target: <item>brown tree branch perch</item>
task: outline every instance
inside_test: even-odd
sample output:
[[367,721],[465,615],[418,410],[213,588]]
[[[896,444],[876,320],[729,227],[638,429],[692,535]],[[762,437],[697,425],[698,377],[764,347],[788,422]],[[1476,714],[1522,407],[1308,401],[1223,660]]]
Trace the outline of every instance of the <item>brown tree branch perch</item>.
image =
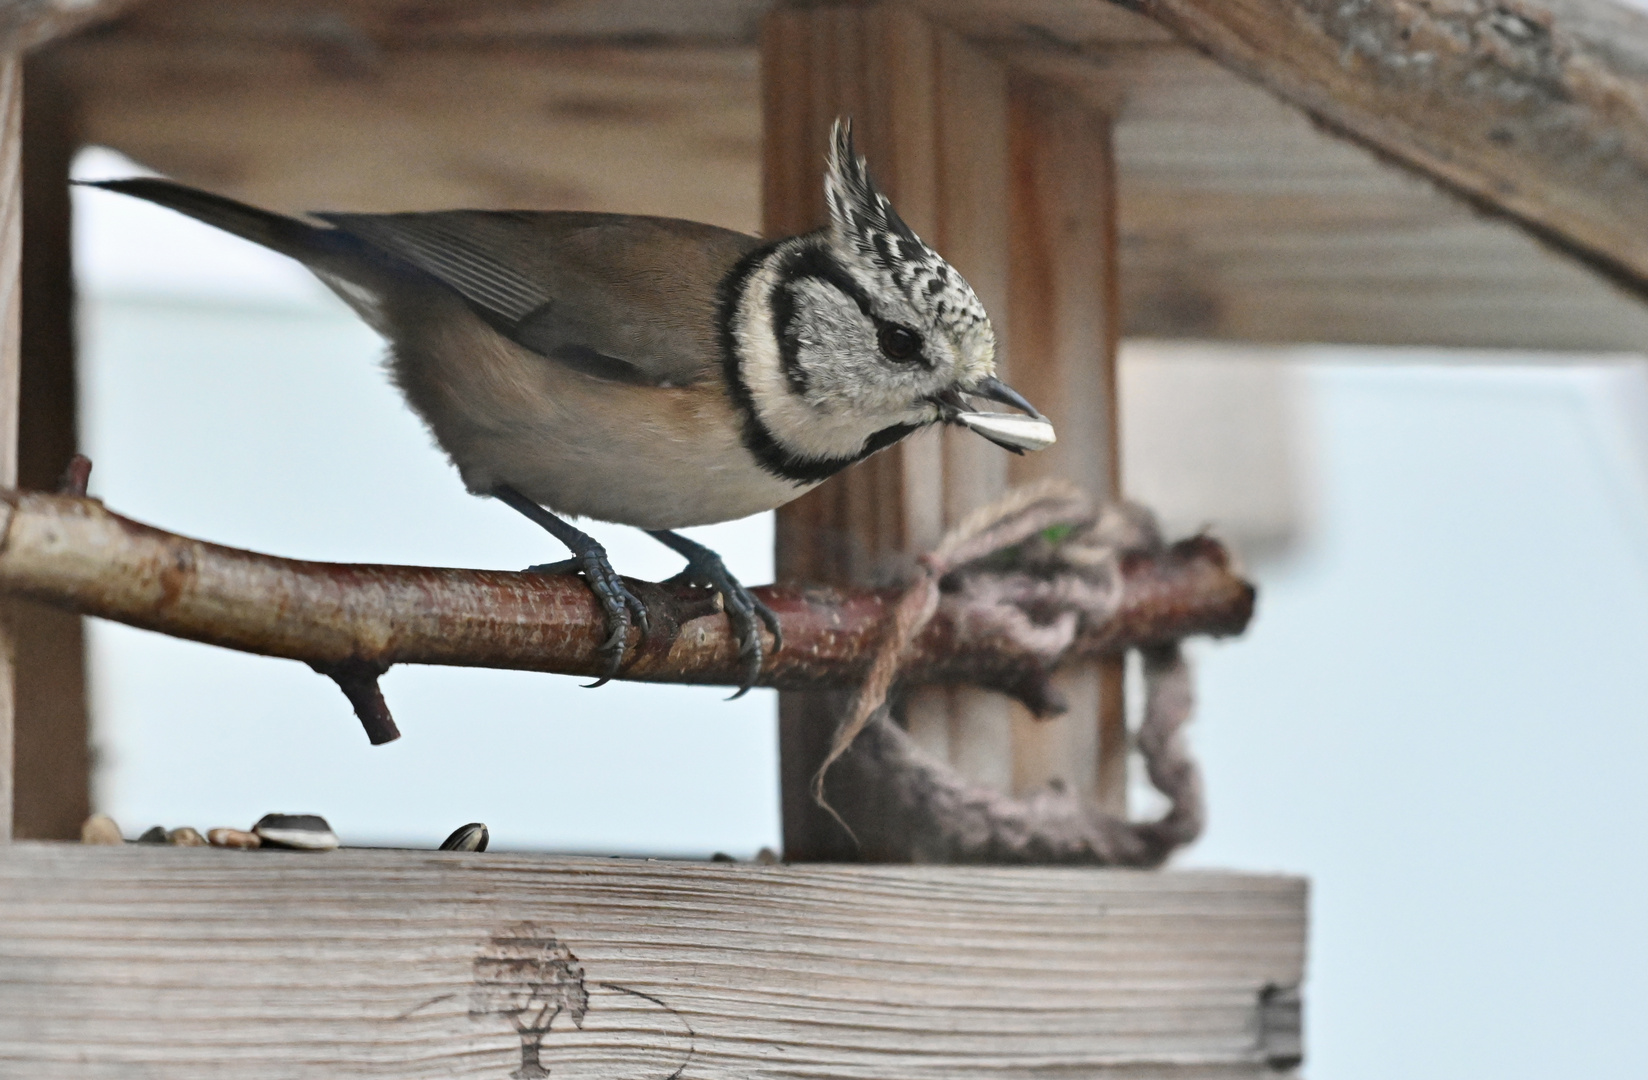
[[[579,578],[493,571],[311,562],[278,558],[181,537],[120,517],[92,498],[0,490],[0,590],[170,635],[255,653],[302,661],[340,681],[376,742],[395,737],[393,724],[375,691],[375,674],[397,663],[495,667],[587,676],[601,672],[602,615]],[[1253,611],[1254,589],[1232,571],[1220,544],[1198,537],[1154,553],[1129,554],[1121,559],[1122,594],[1113,616],[1073,634],[1013,634],[968,617],[971,610],[949,595],[907,656],[905,683],[966,682],[1017,695],[1043,714],[1057,709],[1042,693],[1047,672],[1066,659],[1105,655],[1193,636],[1241,633]],[[896,591],[770,586],[754,590],[779,614],[787,645],[764,669],[759,685],[786,689],[854,685],[864,676]],[[740,675],[736,646],[709,593],[689,586],[628,581],[651,611],[652,631],[631,653],[621,679],[736,686]]]

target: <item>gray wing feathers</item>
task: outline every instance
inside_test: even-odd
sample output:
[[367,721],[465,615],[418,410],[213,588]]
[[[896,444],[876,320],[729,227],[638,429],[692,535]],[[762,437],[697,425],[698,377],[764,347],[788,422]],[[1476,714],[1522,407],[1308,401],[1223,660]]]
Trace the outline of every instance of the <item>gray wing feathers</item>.
[[513,324],[551,300],[546,288],[485,244],[487,228],[476,229],[475,215],[456,213],[382,215],[322,213],[312,214],[408,262],[448,285],[471,301]]

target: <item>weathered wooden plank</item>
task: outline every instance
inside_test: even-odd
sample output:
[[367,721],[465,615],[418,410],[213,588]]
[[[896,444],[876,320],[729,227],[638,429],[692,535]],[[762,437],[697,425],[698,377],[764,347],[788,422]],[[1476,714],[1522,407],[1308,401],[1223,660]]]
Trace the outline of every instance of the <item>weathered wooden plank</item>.
[[1137,6],[1222,62],[1344,132],[1520,223],[1639,293],[1648,296],[1648,51],[1648,16],[1625,5],[1587,0],[1463,0],[1435,6],[1400,0],[1364,0],[1351,6],[1330,0],[1143,0]]
[[[581,1030],[563,1015],[543,1039],[541,1062],[553,1076],[747,1077],[1261,1077],[1288,1033],[1260,1021],[1265,987],[1297,987],[1302,975],[1306,888],[1301,879],[1227,874],[941,868],[793,867],[346,850],[323,855],[17,843],[0,856],[0,1071],[37,1080],[110,1078],[505,1077],[521,1065],[520,1040],[499,1006],[497,937],[554,938],[571,953],[558,970],[589,992]],[[523,989],[549,994],[555,965],[523,965]]]
[[1509,224],[1483,217],[1422,178],[1380,162],[1359,146],[1327,136],[1303,113],[1186,49],[1119,49],[1081,62],[1098,90],[1125,98],[1116,125],[1125,335],[1268,342],[1315,341],[1540,348],[1547,341],[1578,350],[1634,349],[1648,331],[1648,308]]
[[356,50],[333,43],[129,36],[117,32],[89,37],[52,49],[79,96],[85,141],[119,149],[158,171],[289,213],[329,208],[383,211],[448,207],[597,210],[685,217],[754,233],[759,228],[760,120],[756,51],[710,44],[688,48],[555,44],[382,50],[368,42]]
[[[515,0],[466,0],[462,4],[409,0],[287,0],[273,5],[257,0],[149,0],[121,17],[119,32],[146,36],[187,35],[203,40],[254,40],[265,44],[324,43],[347,46],[349,41],[381,47],[487,44],[501,42],[627,42],[756,44],[761,20],[776,0],[559,0],[550,4]],[[906,5],[982,41],[1034,44],[1071,53],[1118,42],[1171,42],[1174,36],[1158,23],[1114,4],[1084,0],[908,0]],[[64,5],[62,0],[25,0],[24,6]]]
[[[351,0],[283,0],[275,5],[258,0],[148,0],[122,16],[119,32],[152,37],[181,35],[212,43],[234,40],[270,45],[311,44],[342,52],[388,47],[543,42],[607,43],[666,42],[754,44],[761,18],[774,0],[555,0],[549,3],[518,0]],[[48,0],[29,0],[38,6]]]
[[1014,66],[1050,80],[1096,108],[1114,110],[1121,250],[1123,331],[1126,336],[1265,342],[1316,341],[1541,348],[1547,340],[1578,350],[1630,349],[1648,333],[1648,308],[1509,223],[1484,216],[1423,177],[1377,159],[1361,146],[1327,134],[1302,111],[1184,47],[1110,47],[1060,53],[1014,44],[1004,54]]

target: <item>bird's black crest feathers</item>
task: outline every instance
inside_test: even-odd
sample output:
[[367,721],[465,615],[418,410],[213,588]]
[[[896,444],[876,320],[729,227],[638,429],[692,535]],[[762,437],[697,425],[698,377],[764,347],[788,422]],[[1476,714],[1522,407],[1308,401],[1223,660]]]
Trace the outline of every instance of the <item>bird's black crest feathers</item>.
[[895,270],[896,256],[892,248],[902,242],[925,246],[897,213],[887,198],[875,186],[869,174],[866,161],[855,153],[851,121],[838,119],[834,125],[826,188],[833,228],[839,239],[848,243],[866,257],[880,264],[889,272]]

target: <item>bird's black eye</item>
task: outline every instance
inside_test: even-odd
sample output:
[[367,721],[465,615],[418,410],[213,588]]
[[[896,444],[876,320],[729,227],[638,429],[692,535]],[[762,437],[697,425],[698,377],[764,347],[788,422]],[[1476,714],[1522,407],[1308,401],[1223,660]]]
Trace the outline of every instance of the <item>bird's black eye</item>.
[[888,358],[897,361],[907,361],[919,355],[921,338],[914,332],[904,327],[895,325],[886,325],[879,330],[878,343],[881,350]]

